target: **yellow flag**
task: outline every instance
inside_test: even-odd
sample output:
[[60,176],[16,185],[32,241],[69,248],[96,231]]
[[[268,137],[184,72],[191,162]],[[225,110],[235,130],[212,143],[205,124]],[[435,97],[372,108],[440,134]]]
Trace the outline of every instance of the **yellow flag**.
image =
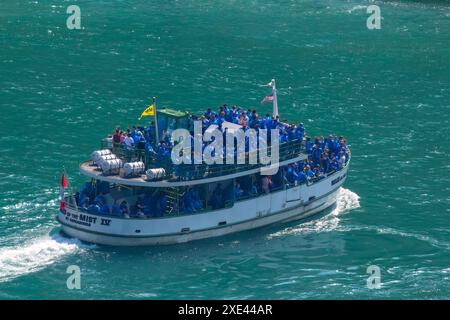
[[151,105],[144,110],[139,118],[140,121],[142,117],[147,116],[153,116],[155,115],[155,111],[154,104]]

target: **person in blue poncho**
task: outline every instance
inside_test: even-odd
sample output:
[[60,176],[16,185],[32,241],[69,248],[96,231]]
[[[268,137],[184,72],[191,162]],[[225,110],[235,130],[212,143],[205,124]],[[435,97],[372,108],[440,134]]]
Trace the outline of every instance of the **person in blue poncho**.
[[325,156],[324,158],[325,160],[325,164],[324,168],[326,173],[330,173],[332,170],[332,161],[329,156]]
[[335,158],[332,153],[333,158],[332,156],[332,162],[331,166],[332,170],[337,171],[339,170],[339,160],[337,156]]
[[193,201],[194,209],[199,210],[202,208],[202,205],[200,197],[199,191],[195,189],[192,189],[191,194],[191,196]]
[[235,184],[234,191],[234,195],[236,199],[241,198],[243,194],[243,190],[241,188],[239,183],[237,181]]
[[192,198],[191,190],[189,189],[188,189],[183,196],[182,201],[183,199],[183,206],[186,212],[188,213],[192,213],[196,211],[195,207],[194,206],[194,202]]
[[280,142],[280,143],[284,143],[288,141],[288,138],[286,130],[282,129],[284,130],[280,130],[279,138]]
[[112,215],[117,216],[121,216],[121,214],[120,205],[116,203],[114,203],[111,210]]
[[288,126],[287,131],[288,136],[288,140],[291,141],[295,139],[296,139],[295,132],[295,126],[294,124],[290,124],[292,125]]
[[289,183],[293,184],[297,178],[298,176],[297,171],[296,173],[296,168],[295,164],[290,164],[289,166],[288,164],[287,170],[286,177]]
[[130,215],[129,208],[127,201],[123,200],[120,204],[119,208],[121,213],[124,218],[129,218],[129,213]]
[[100,212],[100,206],[96,203],[91,204],[87,209],[87,212],[91,214],[99,214]]
[[307,165],[305,168],[305,172],[308,180],[312,180],[310,179],[314,178],[315,174],[313,170],[312,171],[310,165]]
[[167,196],[164,194],[160,194],[158,199],[157,202],[157,208],[156,212],[158,217],[162,217],[166,211],[167,209]]
[[311,157],[312,155],[312,160],[314,164],[314,165],[320,162],[320,157],[322,154],[322,149],[316,144],[314,144],[312,150]]
[[100,213],[103,214],[108,214],[110,213],[109,209],[109,205],[108,207],[107,203],[103,203],[100,207]]
[[313,171],[314,171],[315,175],[315,176],[317,179],[321,179],[324,178],[323,171],[320,165],[318,164],[317,164]]
[[298,184],[303,184],[307,182],[306,168],[304,170],[300,171],[299,172],[297,175],[297,179],[296,179]]
[[106,202],[103,192],[101,192],[95,197],[94,202],[95,203],[96,203],[100,205],[104,204]]
[[306,141],[305,145],[306,151],[307,154],[311,154],[312,153],[312,149],[313,143],[308,136],[306,139]]
[[81,209],[83,210],[87,210],[89,208],[89,204],[90,200],[89,197],[86,197],[82,200],[81,205]]
[[295,138],[299,140],[303,140],[304,135],[305,133],[305,129],[303,123],[300,123],[295,129]]

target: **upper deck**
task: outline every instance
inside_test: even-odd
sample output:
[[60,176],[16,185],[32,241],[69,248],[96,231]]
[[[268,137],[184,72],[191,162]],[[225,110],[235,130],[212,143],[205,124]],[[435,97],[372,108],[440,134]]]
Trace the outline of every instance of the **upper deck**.
[[[221,181],[258,173],[265,169],[283,166],[306,159],[305,144],[303,140],[293,140],[279,144],[279,158],[278,162],[271,165],[255,164],[249,164],[248,157],[247,153],[245,164],[215,164],[211,165],[203,164],[186,164],[174,165],[169,157],[161,159],[154,154],[138,149],[128,149],[122,145],[110,147],[111,152],[124,162],[142,161],[145,165],[145,170],[163,168],[166,174],[158,180],[149,181],[144,173],[133,177],[127,178],[120,174],[108,175],[104,175],[101,169],[91,161],[86,161],[80,164],[80,172],[85,175],[95,179],[123,185],[147,187],[172,187],[201,184]],[[272,151],[268,146],[267,154],[271,155]]]

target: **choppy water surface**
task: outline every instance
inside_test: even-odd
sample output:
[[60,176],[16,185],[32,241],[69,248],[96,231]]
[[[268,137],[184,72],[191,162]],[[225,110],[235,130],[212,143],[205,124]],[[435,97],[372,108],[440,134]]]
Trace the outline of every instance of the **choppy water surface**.
[[[378,1],[383,18],[381,30],[367,30],[367,1],[352,1],[236,1],[77,1],[82,13],[82,30],[67,30],[65,21],[68,2],[47,0],[21,1],[3,0],[0,5],[0,133],[0,298],[189,298],[200,299],[223,298],[313,299],[348,298],[450,298],[450,143],[448,139],[450,132],[450,5],[445,1],[426,2]],[[77,170],[78,163],[87,158],[102,137],[118,124],[124,127],[132,125],[151,97],[157,95],[161,104],[196,111],[226,103],[255,107],[262,113],[270,110],[269,105],[260,106],[259,101],[267,92],[256,85],[276,77],[279,88],[279,106],[282,117],[304,122],[310,135],[334,133],[346,135],[353,152],[350,176],[341,192],[335,209],[315,220],[261,229],[220,238],[173,246],[145,248],[105,248],[60,237],[55,219],[61,165],[65,165],[75,186],[84,180]],[[71,291],[66,288],[66,267],[79,264],[82,274],[82,290]],[[366,268],[376,264],[381,270],[381,290],[368,290]]]

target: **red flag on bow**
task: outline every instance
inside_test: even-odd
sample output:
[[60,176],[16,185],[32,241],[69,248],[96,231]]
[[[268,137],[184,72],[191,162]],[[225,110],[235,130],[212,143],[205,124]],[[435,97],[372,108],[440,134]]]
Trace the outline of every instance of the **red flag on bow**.
[[63,213],[65,213],[65,206],[66,208],[65,201],[63,200],[61,200],[60,205],[60,211]]
[[64,191],[68,186],[68,182],[66,177],[65,176],[64,172],[63,172],[61,180],[60,198],[60,211],[63,213],[65,213],[66,206],[64,198]]
[[61,183],[61,187],[64,189],[66,189],[68,185],[68,182],[64,174],[62,176]]

